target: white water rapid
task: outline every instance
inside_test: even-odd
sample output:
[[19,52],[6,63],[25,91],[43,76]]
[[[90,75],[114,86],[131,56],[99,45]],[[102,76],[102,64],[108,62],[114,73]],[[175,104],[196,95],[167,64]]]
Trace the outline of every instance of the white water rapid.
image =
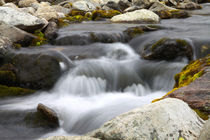
[[[84,134],[101,126],[105,122],[122,113],[149,103],[153,100],[162,96],[171,89],[174,83],[173,76],[180,71],[180,69],[187,63],[183,62],[169,62],[163,61],[159,62],[155,62],[143,60],[135,53],[129,45],[120,43],[116,43],[112,44],[107,44],[105,49],[107,53],[105,56],[96,59],[87,59],[78,61],[74,61],[75,65],[69,72],[62,76],[55,86],[51,91],[35,93],[30,96],[10,99],[1,101],[0,111],[27,111],[36,109],[38,103],[42,103],[56,111],[59,117],[60,128],[52,132],[45,134],[39,137],[46,137],[54,135],[77,135]],[[65,68],[64,64],[62,62],[60,67]]]

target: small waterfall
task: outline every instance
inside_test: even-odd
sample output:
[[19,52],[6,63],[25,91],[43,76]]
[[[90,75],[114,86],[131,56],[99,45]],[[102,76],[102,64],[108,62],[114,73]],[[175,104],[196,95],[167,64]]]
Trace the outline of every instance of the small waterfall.
[[[33,110],[37,107],[38,103],[42,103],[50,107],[58,113],[60,124],[60,128],[54,132],[52,132],[42,136],[43,137],[60,134],[65,135],[77,135],[84,134],[101,126],[105,122],[122,113],[149,103],[154,99],[162,96],[171,89],[174,83],[173,76],[187,63],[181,62],[165,62],[167,61],[155,62],[142,60],[128,44],[116,43],[112,44],[107,44],[105,47],[106,55],[96,59],[86,59],[78,61],[74,61],[73,65],[68,72],[63,75],[52,90],[48,92],[40,92],[24,98],[16,98],[5,100],[3,101],[3,105],[0,106],[0,110],[14,111],[12,110],[27,111]],[[66,63],[61,61],[60,65],[64,70]]]

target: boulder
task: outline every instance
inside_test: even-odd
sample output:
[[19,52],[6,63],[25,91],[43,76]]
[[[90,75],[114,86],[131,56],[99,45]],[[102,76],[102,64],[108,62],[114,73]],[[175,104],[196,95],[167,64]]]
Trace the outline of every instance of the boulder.
[[58,28],[56,23],[52,21],[53,22],[49,22],[49,23],[45,30],[44,29],[44,34],[47,39],[51,41],[57,37],[57,29],[58,31],[57,27]]
[[0,0],[0,6],[4,5],[5,4],[4,0]]
[[70,13],[70,9],[62,7],[62,6],[57,5],[53,5],[52,7],[55,11],[59,13],[64,13],[62,14],[66,15]]
[[19,11],[21,9],[17,8],[19,7],[17,6],[13,3],[6,3],[2,6],[5,7],[10,7],[11,8]]
[[170,60],[175,59],[179,57],[185,57],[189,59],[187,60],[192,60],[193,56],[193,52],[192,47],[186,40],[179,39],[163,38],[155,42],[145,45],[143,50],[141,50],[140,55],[141,53],[141,57],[147,60]]
[[43,20],[24,12],[21,12],[17,10],[7,7],[0,7],[0,21],[2,21],[10,25],[11,25],[15,26],[23,30],[30,32],[32,32],[38,29],[40,29],[45,26],[46,23],[47,22]]
[[36,0],[21,0],[18,2],[18,6],[21,7],[30,7],[32,3],[38,3],[38,1]]
[[209,140],[210,138],[210,130],[209,132],[210,128],[210,119],[206,121],[200,135],[198,139],[199,140]]
[[142,8],[147,9],[151,6],[151,4],[155,2],[160,2],[157,0],[132,0],[133,5],[138,6],[140,6],[141,10]]
[[187,14],[189,13],[183,10],[179,10],[168,6],[160,2],[154,2],[149,9],[150,10],[154,12],[162,19],[177,18],[186,18],[190,16],[191,15]]
[[209,55],[205,57],[204,58],[193,61],[188,65],[179,73],[175,76],[175,85],[173,90],[167,94],[164,98],[169,98],[167,97],[173,98],[177,98],[182,100],[189,104],[189,106],[195,110],[203,119],[208,119],[208,115],[210,115],[210,83],[210,55]]
[[202,6],[196,3],[192,2],[185,2],[187,3],[183,2],[181,3],[179,3],[176,7],[176,8],[181,9],[191,10],[200,9],[202,8]]
[[79,10],[88,11],[96,10],[96,6],[92,3],[88,1],[80,0],[81,1],[77,1],[72,4],[72,7]]
[[100,128],[88,134],[89,136],[105,140],[141,140],[145,139],[146,140],[152,140],[157,139],[155,140],[174,139],[186,139],[192,140],[197,139],[199,135],[203,125],[204,121],[192,110],[190,108],[186,103],[178,99],[168,98],[155,103],[150,104],[130,111],[126,113],[122,114],[107,122]]
[[21,44],[21,46],[29,46],[31,44],[32,40],[36,38],[36,37],[31,34],[24,31],[13,26],[12,26],[0,21],[0,34],[7,38],[14,43],[15,43]]
[[39,4],[35,13],[35,17],[36,15],[37,17],[46,19],[48,21],[52,19],[56,19],[61,18],[59,15],[59,13],[55,11],[55,9],[47,3],[45,2],[41,2],[43,3]]
[[23,12],[30,13],[28,14],[35,15],[35,9],[32,7],[25,7],[23,8],[19,8],[19,10],[21,10]]
[[9,39],[10,38],[5,37],[0,35],[0,65],[4,63],[4,59],[7,54],[9,51],[11,47],[12,43]]
[[85,136],[53,136],[48,138],[42,139],[39,140],[101,140],[96,138]]
[[140,23],[158,23],[160,19],[158,15],[151,11],[144,9],[140,9],[142,10],[137,10],[132,12],[128,12],[120,15],[117,15],[111,18],[111,21],[114,22],[128,22],[137,23],[135,22]]
[[51,89],[61,75],[61,69],[59,64],[59,60],[54,56],[50,54],[41,53],[37,53],[33,54],[27,52],[27,53],[21,52],[23,53],[17,53],[13,54],[10,58],[11,63],[14,65],[17,70],[16,75],[20,86],[25,88],[36,89]]

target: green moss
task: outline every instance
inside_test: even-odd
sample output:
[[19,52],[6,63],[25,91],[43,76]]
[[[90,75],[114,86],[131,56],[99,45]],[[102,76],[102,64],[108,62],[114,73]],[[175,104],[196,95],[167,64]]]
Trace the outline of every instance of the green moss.
[[203,59],[199,59],[195,61],[192,61],[189,65],[185,66],[181,72],[179,74],[175,75],[175,86],[173,86],[177,88],[185,86],[189,84],[198,78],[202,76],[205,72],[204,69],[203,71],[204,66],[210,65],[209,61],[210,57],[210,56],[208,56]]
[[208,115],[210,115],[197,109],[193,109],[199,116],[201,118],[204,120],[208,120],[209,119]]
[[187,44],[187,41],[179,39],[176,39],[177,44],[180,46],[187,46],[188,42]]
[[163,44],[164,44],[164,42],[169,38],[163,38],[159,40],[152,45],[151,50],[152,51],[153,51],[159,46]]
[[31,93],[33,93],[36,91],[34,90],[21,88],[19,87],[9,87],[4,85],[0,85],[0,97],[16,96],[20,96],[27,95]]
[[71,9],[72,8],[72,4],[73,3],[69,2],[62,7],[67,8]]
[[144,33],[143,29],[140,27],[130,27],[132,28],[128,28],[128,29],[124,31],[129,37],[133,38]]
[[8,84],[6,85],[11,84],[12,84],[16,82],[17,78],[16,80],[16,75],[11,71],[0,71],[0,84]]
[[21,44],[17,43],[13,43],[13,47],[16,49],[19,49],[23,46]]
[[69,16],[77,16],[78,15],[85,16],[86,12],[81,10],[74,9],[73,8],[69,14]]
[[98,20],[102,18],[112,18],[112,17],[117,15],[122,13],[116,10],[94,10],[92,13],[92,20]]
[[43,34],[40,30],[36,30],[33,35],[37,36],[35,37],[37,38],[33,40],[31,44],[31,46],[40,46],[47,43],[47,39],[45,37],[44,32]]

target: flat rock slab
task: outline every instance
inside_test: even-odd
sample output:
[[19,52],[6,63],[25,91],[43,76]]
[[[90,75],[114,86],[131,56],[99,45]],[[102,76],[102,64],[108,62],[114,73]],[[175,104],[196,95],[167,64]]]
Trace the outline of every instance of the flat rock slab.
[[2,21],[10,25],[16,26],[17,27],[21,29],[29,32],[33,32],[34,30],[42,28],[46,23],[46,21],[38,18],[30,14],[13,9],[9,7],[0,7],[0,21]]

